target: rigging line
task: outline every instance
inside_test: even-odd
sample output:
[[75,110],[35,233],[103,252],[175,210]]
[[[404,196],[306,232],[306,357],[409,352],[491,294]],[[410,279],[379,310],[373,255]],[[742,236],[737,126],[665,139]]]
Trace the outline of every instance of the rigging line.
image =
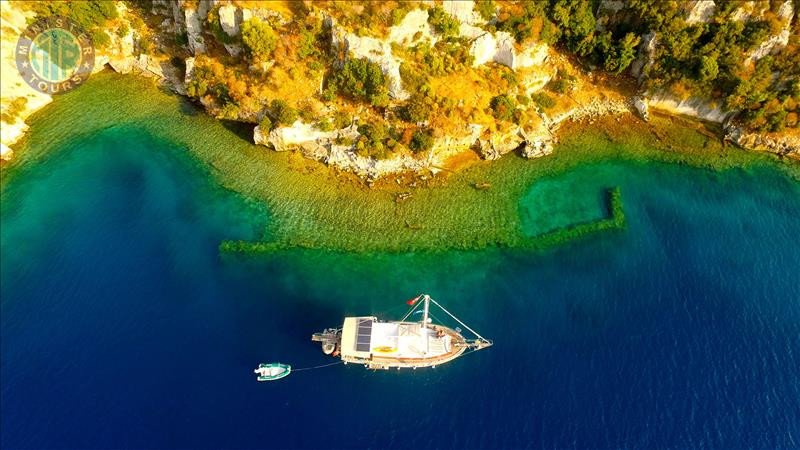
[[344,363],[342,362],[344,361],[337,361],[337,362],[321,365],[316,366],[297,369],[293,369],[290,371],[295,372],[296,372],[308,370],[317,369],[335,365]]
[[487,340],[471,328],[465,324],[432,298],[431,297],[431,301],[435,304],[447,314],[479,338],[485,341],[487,341]]

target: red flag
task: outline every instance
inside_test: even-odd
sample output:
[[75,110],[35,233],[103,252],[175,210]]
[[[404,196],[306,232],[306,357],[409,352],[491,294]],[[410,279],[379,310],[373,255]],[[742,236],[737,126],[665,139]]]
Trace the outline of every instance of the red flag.
[[420,295],[416,297],[407,301],[406,303],[409,305],[414,305],[421,297],[421,295]]

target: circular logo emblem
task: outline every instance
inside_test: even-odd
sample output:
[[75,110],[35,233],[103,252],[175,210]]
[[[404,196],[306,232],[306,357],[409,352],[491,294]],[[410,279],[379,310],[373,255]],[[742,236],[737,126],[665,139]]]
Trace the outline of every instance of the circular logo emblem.
[[27,27],[17,42],[15,58],[18,70],[27,84],[34,89],[47,94],[59,94],[74,88],[83,83],[91,74],[94,64],[94,49],[91,38],[81,27],[69,19],[57,15],[39,19]]

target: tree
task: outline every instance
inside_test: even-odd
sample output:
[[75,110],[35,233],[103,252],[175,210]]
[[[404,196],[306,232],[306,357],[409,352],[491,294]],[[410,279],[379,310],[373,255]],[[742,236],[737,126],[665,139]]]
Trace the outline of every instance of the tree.
[[434,105],[434,100],[419,92],[415,92],[408,100],[406,104],[401,111],[401,117],[405,120],[415,123],[426,121],[430,119],[431,111]]
[[252,58],[259,60],[265,60],[269,58],[277,45],[277,35],[271,26],[255,16],[241,24],[242,41],[245,47]]
[[627,33],[617,46],[610,52],[606,56],[604,64],[605,69],[616,74],[623,72],[631,63],[635,59],[636,53],[636,48],[640,42],[640,38],[632,33]]
[[717,77],[719,70],[716,58],[712,56],[702,56],[700,59],[698,71],[698,78],[703,81],[712,81]]
[[554,22],[561,30],[562,34],[566,41],[568,47],[573,51],[582,56],[588,55],[594,50],[593,37],[593,33],[596,27],[596,20],[592,11],[590,2],[583,0],[556,0],[551,7],[551,15]]
[[554,99],[545,93],[543,92],[539,92],[531,95],[531,99],[540,107],[544,109],[548,109],[554,107],[556,103]]
[[413,135],[409,147],[413,152],[417,153],[430,150],[433,147],[434,139],[430,130],[416,130]]
[[475,9],[484,20],[488,21],[492,19],[495,15],[496,11],[496,6],[493,0],[476,0],[474,7]]
[[459,33],[460,24],[458,20],[445,12],[443,8],[437,6],[428,10],[428,22],[434,30],[445,38],[457,36]]
[[512,98],[504,94],[503,95],[499,95],[491,99],[490,104],[494,117],[499,120],[510,121],[513,119],[516,111],[516,103]]
[[373,106],[386,106],[389,100],[388,93],[388,84],[380,66],[370,61],[366,58],[352,59],[347,60],[342,68],[332,74],[328,82],[330,86],[333,86],[338,91],[353,98],[370,102]]
[[270,109],[270,113],[273,120],[276,124],[287,125],[293,124],[298,119],[298,114],[296,110],[288,105],[285,101],[279,99],[275,99],[271,102]]

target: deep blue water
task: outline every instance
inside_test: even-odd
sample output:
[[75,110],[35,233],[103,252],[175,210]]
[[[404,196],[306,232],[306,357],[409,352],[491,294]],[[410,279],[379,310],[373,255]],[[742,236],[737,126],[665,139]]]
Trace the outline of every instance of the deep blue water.
[[[256,237],[268,216],[232,194],[212,186],[207,176],[161,142],[126,129],[111,129],[27,167],[5,187],[2,200],[1,322],[2,448],[247,448],[264,447],[481,448],[798,448],[800,440],[800,185],[769,168],[718,173],[678,166],[619,162],[587,165],[531,188],[545,192],[595,196],[582,203],[593,205],[601,188],[621,185],[629,227],[543,253],[504,251],[359,255],[298,251],[257,258],[218,255],[220,239]],[[330,362],[309,339],[311,332],[339,324],[343,314],[401,315],[405,298],[427,291],[497,344],[434,370],[380,373],[343,365],[296,373],[277,383],[255,383],[251,369],[262,361],[284,361],[298,368]],[[520,209],[527,215],[533,206],[530,195]]]

